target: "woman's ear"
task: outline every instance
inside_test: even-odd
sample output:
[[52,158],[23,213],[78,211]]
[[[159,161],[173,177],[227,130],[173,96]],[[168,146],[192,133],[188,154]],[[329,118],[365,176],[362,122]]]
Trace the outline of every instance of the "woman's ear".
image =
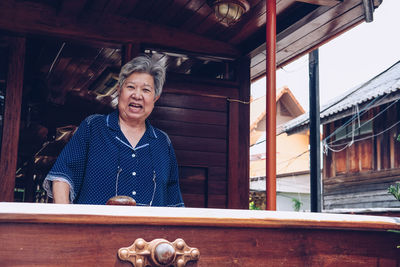
[[158,97],[157,95],[154,99],[154,103],[160,98],[160,94]]

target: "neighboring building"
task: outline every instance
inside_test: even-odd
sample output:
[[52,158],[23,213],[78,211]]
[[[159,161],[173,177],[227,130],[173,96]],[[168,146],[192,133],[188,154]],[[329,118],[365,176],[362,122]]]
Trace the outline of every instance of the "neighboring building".
[[[324,151],[323,158],[323,208],[325,211],[343,209],[389,208],[400,207],[400,202],[388,193],[388,187],[400,181],[400,102],[400,61],[374,78],[336,98],[322,108],[320,117],[324,135],[323,144]],[[303,115],[285,124],[282,131],[290,134],[303,131],[308,128],[308,113]]]
[[[277,166],[277,210],[294,210],[295,202],[301,203],[300,210],[309,210],[310,203],[309,182],[309,154],[308,150],[309,140],[308,133],[304,131],[290,136],[283,134],[276,136],[277,140],[277,152],[276,156]],[[252,200],[259,206],[265,205],[266,173],[266,142],[266,97],[264,96],[252,101],[250,111],[250,173],[250,192]],[[282,125],[305,112],[288,87],[284,87],[279,90],[276,98],[277,112],[277,133]]]

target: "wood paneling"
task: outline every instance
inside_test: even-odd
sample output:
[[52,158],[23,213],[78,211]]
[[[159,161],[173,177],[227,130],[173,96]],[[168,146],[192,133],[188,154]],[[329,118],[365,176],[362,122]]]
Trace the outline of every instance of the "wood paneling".
[[0,262],[6,266],[131,266],[117,258],[118,248],[130,246],[137,238],[144,238],[147,242],[160,237],[172,242],[180,237],[190,246],[199,249],[201,255],[199,261],[187,266],[244,266],[396,266],[400,264],[400,255],[396,247],[400,239],[398,234],[386,231],[387,229],[400,230],[400,224],[393,218],[372,218],[367,216],[323,214],[316,216],[305,214],[300,218],[294,214],[268,213],[264,211],[248,211],[242,213],[219,210],[159,208],[117,207],[102,207],[109,211],[113,210],[118,212],[99,212],[98,206],[91,207],[92,214],[85,213],[85,207],[75,206],[71,208],[79,208],[79,214],[70,214],[61,206],[49,207],[59,214],[37,214],[31,209],[32,214],[16,213],[0,215],[0,241],[2,245],[0,252]]
[[[361,22],[364,17],[364,10],[361,2],[353,1],[344,1],[343,4],[332,8],[326,7],[321,7],[314,12],[332,12],[331,15],[323,16],[315,16],[313,12],[308,16],[301,20],[300,20],[284,31],[277,34],[277,65],[283,65],[292,58],[305,52],[308,51],[317,45],[316,40],[322,41],[322,39],[328,40],[329,36],[334,36],[340,33],[349,27],[350,29],[354,25]],[[297,30],[300,35],[296,35],[292,33],[288,34],[286,33],[294,30],[293,29]],[[319,19],[314,23],[310,23],[310,20],[315,18]],[[292,41],[282,39],[286,36],[292,39]],[[344,10],[348,10],[348,12],[344,12]],[[342,14],[339,17],[338,14]]]
[[339,152],[335,152],[335,167],[336,175],[338,175],[343,174],[347,172],[347,151],[346,149]]
[[216,125],[211,125],[199,124],[195,122],[187,122],[171,121],[159,120],[151,119],[152,123],[157,127],[158,127],[166,132],[171,135],[182,136],[203,137],[207,138],[208,137],[221,139],[225,139],[227,134],[227,130],[226,126]]
[[172,121],[189,122],[195,122],[203,124],[223,125],[224,126],[227,124],[226,115],[225,113],[219,112],[205,111],[189,109],[156,106],[152,113],[152,118],[157,120],[161,120],[166,119],[165,114],[168,114],[168,119]]
[[[372,119],[372,131],[359,134],[356,126],[356,133],[353,144],[340,152],[333,152],[324,157],[325,165],[335,164],[336,173],[325,174],[323,182],[324,194],[324,205],[326,209],[341,208],[362,208],[385,207],[400,207],[400,203],[391,195],[387,191],[389,186],[400,181],[400,171],[397,157],[399,153],[400,146],[396,140],[398,132],[396,128],[389,129],[397,123],[400,117],[398,113],[399,105],[397,104],[390,106],[392,103],[388,103],[373,108],[361,116],[361,124],[363,124],[368,120]],[[343,125],[350,117],[348,117],[331,123],[325,127],[327,134]],[[345,140],[341,140],[342,144],[347,144],[351,141],[351,137]]]
[[250,99],[250,91],[247,89],[250,88],[250,58],[243,58],[238,62],[239,68],[239,81],[240,85],[239,92],[239,101],[232,101],[229,105],[229,124],[228,161],[228,208],[235,208],[248,209],[249,189],[249,185],[250,181],[249,176],[249,169],[250,125],[250,105],[248,104]]
[[[174,147],[180,169],[181,188],[186,207],[215,207],[227,208],[228,182],[227,167],[228,157],[232,157],[233,153],[228,146],[233,146],[238,152],[239,139],[232,139],[232,131],[228,128],[231,122],[237,134],[239,130],[239,110],[231,115],[226,98],[230,95],[237,95],[238,89],[233,89],[229,84],[218,81],[205,83],[195,82],[191,83],[186,76],[186,80],[177,82],[171,79],[164,93],[157,103],[150,119],[155,126],[168,133]],[[215,88],[213,95],[203,94],[205,88]],[[237,193],[232,197],[239,201],[240,192],[243,188],[236,187]],[[233,179],[243,179],[237,172]],[[233,168],[238,168],[239,164],[238,160]],[[233,122],[228,119],[232,116]],[[185,88],[184,92],[181,88]]]
[[201,167],[194,167],[180,166],[179,168],[180,186],[183,199],[186,207],[201,207],[199,208],[207,207],[208,194],[207,189],[207,179],[208,173],[207,168]]
[[347,153],[349,164],[349,168],[348,172],[351,173],[359,172],[360,171],[359,160],[359,145],[360,144],[356,143],[354,144],[348,148],[348,155]]
[[207,138],[203,138],[183,136],[175,136],[169,135],[175,149],[180,150],[187,150],[194,151],[209,152],[226,153],[227,147],[226,140],[221,139]]
[[18,142],[19,138],[20,120],[24,71],[25,47],[25,38],[15,38],[11,37],[6,39],[9,47],[8,68],[6,86],[6,91],[4,113],[2,142],[1,143],[0,166],[0,201],[8,201],[12,202],[14,199],[15,173],[17,164]]
[[363,172],[367,171],[372,170],[373,166],[373,138],[365,140],[359,142],[359,152],[361,164],[361,170],[359,170]]

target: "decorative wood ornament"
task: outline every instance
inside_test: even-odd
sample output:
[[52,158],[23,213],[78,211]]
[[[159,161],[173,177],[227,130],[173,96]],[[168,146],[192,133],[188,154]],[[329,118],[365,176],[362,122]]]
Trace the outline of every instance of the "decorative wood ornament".
[[122,260],[131,262],[134,267],[155,266],[167,266],[184,267],[188,261],[195,261],[199,260],[200,254],[199,250],[196,248],[192,248],[188,246],[183,239],[177,239],[172,243],[164,239],[155,239],[150,242],[146,242],[143,238],[139,238],[129,247],[120,248],[118,252],[118,257]]

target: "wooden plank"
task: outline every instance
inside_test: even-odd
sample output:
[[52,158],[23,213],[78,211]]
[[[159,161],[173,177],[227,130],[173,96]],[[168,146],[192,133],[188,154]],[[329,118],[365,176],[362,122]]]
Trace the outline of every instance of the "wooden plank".
[[149,225],[180,226],[231,227],[241,229],[246,227],[251,228],[300,229],[350,230],[355,231],[376,231],[381,235],[389,229],[400,230],[400,223],[397,218],[339,214],[311,213],[293,213],[264,211],[236,210],[190,209],[155,207],[130,207],[122,206],[63,204],[15,203],[0,203],[0,224],[15,223],[27,223],[43,225],[47,224],[74,225],[86,225],[90,224],[101,225]]
[[59,10],[58,12],[58,16],[63,17],[69,17],[73,19],[77,20],[84,10],[85,7],[88,1],[89,0],[63,0]]
[[201,110],[216,111],[223,112],[227,112],[227,103],[226,99],[222,98],[200,96],[186,95],[167,93],[162,94],[160,98],[155,105],[159,106],[163,106],[183,108],[187,108]]
[[206,199],[204,195],[202,194],[192,194],[182,193],[182,197],[185,204],[185,207],[196,208],[202,208],[206,207]]
[[181,193],[184,194],[189,194],[198,195],[202,200],[203,198],[203,205],[200,207],[207,207],[204,205],[204,201],[206,194],[206,185],[205,181],[191,181],[187,179],[181,179],[180,177],[180,185]]
[[221,139],[227,139],[227,130],[226,126],[216,125],[199,124],[195,122],[183,122],[163,120],[155,120],[151,118],[150,120],[154,126],[159,128],[164,131],[170,135],[183,136],[201,137],[208,138],[206,137]]
[[204,20],[204,18],[211,14],[212,10],[211,9],[206,3],[206,1],[203,1],[203,3],[201,7],[197,9],[196,13],[192,14],[194,15],[182,25],[181,26],[183,30],[188,31],[196,31],[197,26]]
[[189,32],[185,32],[178,29],[149,23],[130,18],[125,18],[110,14],[104,15],[100,21],[97,14],[89,14],[80,20],[79,24],[72,19],[68,17],[59,18],[54,10],[49,7],[37,3],[29,5],[22,3],[10,3],[10,1],[1,1],[0,6],[0,29],[21,33],[38,34],[44,34],[52,36],[57,36],[61,38],[71,38],[85,40],[102,41],[118,43],[135,43],[140,42],[156,44],[200,53],[225,56],[237,56],[240,52],[233,46],[224,42],[212,40]]
[[219,167],[215,167],[211,166],[207,169],[209,170],[208,176],[208,180],[209,182],[216,181],[226,181],[227,179],[227,172],[226,168]]
[[239,145],[239,176],[239,193],[238,197],[240,202],[240,209],[248,209],[249,192],[250,176],[249,178],[250,161],[250,104],[248,104],[250,101],[250,57],[244,57],[237,61],[238,67],[239,76],[238,78],[240,86],[239,91],[239,98],[244,102],[239,104],[239,114],[238,118],[239,122],[239,138],[240,136]]
[[[350,266],[375,266],[379,259],[385,259],[384,263],[393,263],[396,267],[400,262],[400,256],[396,247],[399,240],[398,234],[386,231],[387,229],[400,230],[400,224],[396,218],[371,216],[331,214],[287,213],[260,211],[167,208],[91,206],[80,205],[34,204],[21,206],[16,203],[0,203],[0,241],[3,246],[0,252],[0,260],[4,266],[55,266],[59,265],[78,266],[126,266],[130,264],[119,261],[117,255],[118,248],[130,246],[138,237],[150,241],[160,237],[172,242],[181,237],[189,246],[198,248],[201,255],[200,259],[194,266],[242,266],[335,266],[339,265]],[[217,196],[215,204],[220,206],[223,199]],[[19,256],[18,251],[24,251],[24,257]],[[35,246],[31,245],[35,239]]]
[[122,1],[122,2],[119,7],[117,11],[116,10],[116,14],[121,16],[128,17],[131,13],[134,8],[139,1],[140,0],[131,0],[129,1]]
[[336,175],[347,173],[347,149],[345,149],[339,152],[333,152],[331,153],[335,153],[335,165]]
[[[250,132],[250,124],[249,117],[250,109],[248,104],[236,102],[230,102],[229,107],[229,117],[228,160],[228,208],[239,208],[248,209],[249,187],[249,162]],[[239,91],[241,101],[249,101],[250,74],[250,59],[244,58],[238,62],[238,70],[240,74],[239,79],[241,86]]]
[[24,71],[26,42],[25,38],[20,37],[12,38],[7,38],[9,47],[8,68],[5,101],[3,127],[0,157],[0,201],[14,201],[15,174],[17,164],[18,146],[21,108]]
[[239,132],[239,102],[229,102],[229,120],[228,129],[229,133],[228,146],[228,208],[236,208],[240,207],[239,190],[239,178],[240,174],[239,169]]
[[211,166],[226,167],[226,157],[225,159],[226,154],[224,153],[206,152],[192,151],[180,150],[175,150],[176,155],[177,159],[179,165],[200,166]]
[[341,186],[325,186],[324,189],[324,195],[328,196],[335,195],[337,196],[343,194],[360,193],[368,191],[381,190],[385,191],[387,195],[389,195],[387,191],[390,185],[394,184],[399,181],[400,181],[400,177],[394,178],[386,178],[384,177],[380,180],[373,180],[366,183],[347,183],[345,182],[341,183]]
[[189,85],[186,83],[177,83],[173,82],[173,84],[169,84],[168,79],[165,85],[163,92],[170,93],[178,93],[190,95],[207,96],[212,97],[229,98],[227,97],[237,99],[238,95],[238,89],[233,87],[224,87],[216,85],[208,84],[207,85],[196,83],[198,82],[193,81],[193,84]]
[[[231,34],[224,37],[224,40],[229,40],[230,43],[237,44],[241,43],[245,38],[254,33],[262,27],[265,27],[266,21],[266,1],[261,1],[249,11],[248,19],[244,19],[243,21],[239,21],[232,29]],[[239,30],[239,33],[234,32],[234,30]]]
[[209,111],[199,110],[192,110],[180,108],[164,107],[156,106],[153,110],[151,118],[157,120],[166,120],[173,121],[190,122],[204,124],[219,125],[223,126],[227,124],[226,117],[226,113],[220,112]]
[[227,144],[226,140],[220,139],[205,138],[193,137],[181,136],[169,135],[173,145],[174,149],[181,150],[187,150],[207,152],[212,152],[227,153]]
[[359,141],[359,145],[360,163],[361,166],[360,171],[362,172],[369,171],[373,169],[373,138],[372,138],[368,140]]
[[[130,246],[138,237],[143,238],[148,242],[157,238],[164,238],[172,242],[178,237],[184,239],[189,246],[198,248],[201,254],[199,262],[187,264],[200,267],[217,265],[222,267],[239,266],[355,266],[377,266],[377,262],[381,259],[392,264],[387,266],[396,266],[400,261],[396,253],[397,238],[395,233],[383,233],[348,231],[320,230],[301,231],[292,229],[247,229],[239,230],[226,227],[219,229],[208,227],[193,228],[174,226],[162,227],[163,232],[161,235],[159,226],[131,227],[127,226],[75,225],[67,225],[62,228],[58,225],[46,224],[42,225],[18,224],[8,225],[1,225],[1,230],[4,235],[4,250],[1,254],[2,263],[6,266],[18,265],[23,266],[55,266],[59,265],[78,266],[130,266],[127,262],[120,261],[117,256],[118,248]],[[24,250],[24,257],[20,257],[15,251]],[[36,240],[36,246],[30,245],[31,240]],[[47,238],[38,238],[40,234]],[[243,249],[249,247],[255,247],[251,249]],[[68,234],[60,234],[61,231]]]
[[[373,203],[380,202],[389,202],[393,201],[393,202],[397,201],[392,195],[388,194],[387,189],[382,190],[374,190],[358,192],[354,192],[346,194],[334,195],[330,195],[324,196],[324,203],[347,205],[352,204],[369,204],[368,208],[369,207],[380,207]],[[400,207],[400,203],[398,203],[396,207]]]
[[302,2],[310,4],[324,6],[328,6],[332,7],[339,4],[343,2],[342,0],[297,0],[295,1]]
[[188,4],[188,0],[174,0],[170,5],[166,7],[160,15],[156,18],[155,22],[156,22],[159,24],[168,24],[170,20],[173,20],[181,11],[182,13],[183,8]]
[[157,8],[153,8],[153,6],[152,6],[154,2],[161,2],[159,1],[151,0],[148,0],[144,1],[138,1],[138,2],[135,7],[129,15],[129,17],[131,17],[135,18],[139,20],[143,20],[147,21],[151,20],[148,18],[151,17],[151,12],[157,10]]
[[213,195],[209,194],[208,197],[208,208],[229,208],[229,206],[227,204],[227,196],[225,195]]
[[353,174],[351,175],[331,177],[331,178],[326,180],[325,184],[328,185],[336,185],[334,184],[345,182],[345,181],[350,183],[355,182],[359,182],[371,180],[378,180],[386,178],[391,179],[389,178],[394,178],[400,176],[400,170],[398,169],[388,169],[390,170],[380,171],[373,171],[362,173]]
[[348,170],[350,173],[359,172],[359,160],[358,147],[359,147],[358,143],[354,143],[353,145],[348,148],[347,147],[348,152],[348,156],[349,170]]
[[227,193],[227,188],[228,186],[226,181],[209,181],[208,184],[208,193],[212,195],[226,195]]
[[116,13],[120,10],[121,6],[124,2],[136,2],[132,0],[131,1],[117,0],[109,0],[107,4],[106,4],[104,8],[103,13],[115,14]]
[[328,24],[332,22],[332,18],[340,17],[342,14],[358,5],[357,1],[347,1],[341,5],[337,7],[333,8],[327,7],[320,7],[295,23],[291,25],[283,31],[277,33],[277,51],[285,48],[285,44],[287,46],[309,34],[317,30],[323,25]]
[[[303,30],[301,26],[295,30],[301,35],[298,35],[285,31],[277,35],[277,66],[283,65],[288,61],[307,52],[318,45],[320,45],[327,41],[332,37],[352,27],[352,25],[356,25],[364,19],[364,11],[361,3],[357,1],[358,5],[346,12],[342,7],[342,5],[339,5],[340,9],[336,10],[336,7],[332,8],[338,12],[345,12],[340,16],[339,16],[334,19],[329,19],[336,15],[331,13],[331,16],[323,16],[324,18],[328,18],[328,22],[312,23],[306,23],[307,27],[313,26],[317,28],[309,30]],[[354,1],[346,1],[342,4],[354,4]],[[285,37],[291,38],[291,40],[285,40]],[[292,26],[296,27],[297,23]],[[328,7],[320,7],[320,9],[324,8]]]

